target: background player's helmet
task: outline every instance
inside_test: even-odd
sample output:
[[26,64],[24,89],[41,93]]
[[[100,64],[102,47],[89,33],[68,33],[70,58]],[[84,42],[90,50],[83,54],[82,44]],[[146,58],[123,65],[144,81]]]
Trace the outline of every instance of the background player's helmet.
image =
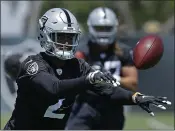
[[39,31],[38,38],[40,41],[41,47],[43,47],[48,55],[55,56],[63,60],[70,59],[74,57],[75,50],[79,43],[79,39],[81,31],[80,30],[79,25],[75,17],[71,12],[66,9],[58,8],[54,8],[49,10],[39,19]]
[[118,20],[115,14],[111,9],[104,7],[99,7],[95,9],[89,14],[89,16],[87,22],[87,23],[89,30],[89,36],[91,41],[95,43],[101,44],[102,45],[106,44],[110,44],[114,42],[116,38],[117,29],[118,25]]

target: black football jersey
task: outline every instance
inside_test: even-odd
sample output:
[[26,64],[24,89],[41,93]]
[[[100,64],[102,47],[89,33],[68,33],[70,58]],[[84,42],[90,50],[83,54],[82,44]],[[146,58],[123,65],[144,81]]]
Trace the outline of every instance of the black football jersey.
[[[98,51],[98,47],[96,47],[96,44],[91,42],[88,38],[88,36],[84,35],[80,41],[80,44],[77,50],[78,51],[83,52],[85,56],[87,61],[90,65],[93,65],[97,63],[103,64],[102,65],[104,69],[109,71],[114,75],[121,75],[121,68],[124,66],[133,66],[132,53],[132,49],[127,45],[123,43],[119,42],[117,42],[118,45],[122,51],[122,54],[120,55],[116,55],[118,54],[114,53],[114,48],[115,47],[111,46],[108,48],[110,49],[105,52],[98,52]],[[97,48],[96,50],[93,48]]]
[[[75,91],[65,93],[60,89],[60,94],[54,93],[59,91],[55,88],[51,88],[58,85],[55,84],[62,84],[58,82],[56,83],[53,81],[70,79],[82,77],[86,75],[92,68],[83,60],[74,58],[66,61],[65,65],[61,68],[57,68],[51,65],[49,61],[49,57],[45,53],[41,52],[41,53],[36,55],[30,56],[21,64],[21,68],[16,81],[18,86],[15,108],[10,119],[5,128],[6,129],[41,129],[39,130],[46,129],[64,129],[64,126],[68,118],[70,110],[75,99],[76,93]],[[66,86],[64,83],[64,87],[66,91]]]

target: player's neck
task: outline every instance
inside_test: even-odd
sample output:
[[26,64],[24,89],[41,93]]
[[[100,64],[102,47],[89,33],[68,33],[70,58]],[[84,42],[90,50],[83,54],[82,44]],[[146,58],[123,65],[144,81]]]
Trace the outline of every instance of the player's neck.
[[55,66],[53,67],[59,68],[63,67],[65,65],[65,61],[63,60],[61,60],[57,58],[53,59],[52,58],[51,63]]
[[60,68],[64,66],[65,62],[65,61],[58,58],[54,56],[50,56],[44,53],[42,53],[42,54],[46,60],[47,60],[49,64],[55,68]]

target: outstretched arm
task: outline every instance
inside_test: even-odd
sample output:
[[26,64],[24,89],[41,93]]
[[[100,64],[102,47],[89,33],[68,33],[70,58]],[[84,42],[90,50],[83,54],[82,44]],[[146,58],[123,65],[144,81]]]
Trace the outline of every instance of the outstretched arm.
[[150,108],[150,107],[148,106],[153,105],[161,109],[165,110],[167,108],[162,105],[162,104],[169,105],[171,105],[171,102],[166,99],[168,98],[164,97],[158,97],[145,95],[138,92],[133,92],[123,89],[119,87],[116,87],[114,90],[114,91],[110,98],[112,99],[110,100],[114,100],[117,103],[123,105],[139,105],[143,110],[147,111],[150,115],[154,116],[154,114]]

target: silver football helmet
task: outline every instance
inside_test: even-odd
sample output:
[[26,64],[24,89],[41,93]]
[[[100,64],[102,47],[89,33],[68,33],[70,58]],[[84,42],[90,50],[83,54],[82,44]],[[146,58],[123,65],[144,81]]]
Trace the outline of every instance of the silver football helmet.
[[48,10],[39,20],[39,31],[38,38],[40,41],[41,47],[43,47],[48,55],[55,56],[63,60],[70,59],[74,57],[75,50],[79,43],[79,39],[81,32],[79,27],[79,23],[78,23],[76,18],[75,17],[69,10],[61,8],[55,8]]
[[102,45],[106,44],[110,44],[114,42],[116,38],[117,31],[118,25],[118,20],[114,12],[110,9],[106,7],[99,7],[95,9],[90,13],[88,18],[87,23],[89,30],[89,36],[92,42],[97,43]]

